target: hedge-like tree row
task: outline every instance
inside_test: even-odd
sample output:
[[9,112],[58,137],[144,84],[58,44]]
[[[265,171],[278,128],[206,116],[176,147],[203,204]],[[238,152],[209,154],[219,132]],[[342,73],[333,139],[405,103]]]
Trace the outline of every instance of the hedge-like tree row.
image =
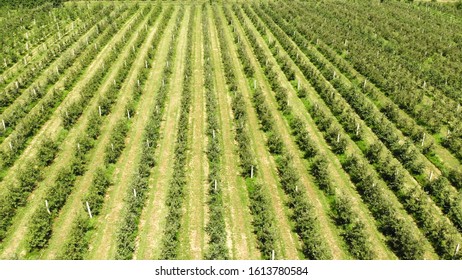
[[[88,33],[88,29],[80,25],[66,37],[60,40],[56,46],[50,46],[42,56],[40,56],[38,61],[32,62],[27,61],[27,65],[21,65],[17,71],[21,68],[22,73],[18,75],[14,75],[15,82],[3,77],[3,84],[10,82],[8,86],[4,89],[0,99],[0,112],[2,112],[20,96],[25,93],[29,87],[35,88],[40,87],[46,88],[46,85],[42,86],[38,83],[31,85],[48,67],[49,69],[47,75],[46,84],[50,81],[56,81],[59,77],[59,73],[56,73],[56,69],[62,70],[71,65],[73,61],[84,48],[86,40],[90,41],[96,38],[98,34],[98,30],[102,31],[111,24],[108,23],[120,16],[123,10],[119,9],[114,11],[107,7],[97,12],[95,10],[95,15],[89,18],[85,23],[91,26],[97,25],[83,40],[84,34]],[[7,116],[1,115],[7,121],[9,121]],[[69,48],[73,50],[74,54],[72,56]],[[51,63],[55,63],[55,67],[51,67]],[[104,18],[109,16],[109,20]],[[74,44],[78,45],[73,48]],[[64,55],[67,50],[68,54]],[[8,126],[12,124],[8,122]],[[13,76],[13,73],[8,74]],[[102,20],[100,18],[104,16]]]
[[[41,102],[40,106],[36,106],[22,122],[18,126],[13,134],[7,140],[9,145],[0,152],[1,157],[0,168],[5,169],[11,166],[22,153],[26,146],[29,139],[35,135],[41,127],[49,118],[61,102],[67,95],[75,84],[83,71],[77,63],[76,68],[72,69],[64,82],[65,86],[63,89],[55,89]],[[71,104],[68,109],[64,109],[63,113],[64,125],[66,129],[70,128],[83,111],[84,107],[88,104],[87,100],[92,97],[103,79],[104,75],[111,67],[104,67],[111,65],[118,53],[116,52],[123,46],[123,42],[119,40],[114,49],[104,61],[102,66],[97,70],[95,75],[83,88],[81,94],[81,98],[77,101]],[[96,55],[96,53],[89,49],[82,58],[82,65],[89,65]],[[116,31],[113,26],[106,31],[101,39],[101,43],[107,42],[110,39],[112,32]],[[122,18],[121,22],[128,19]]]
[[192,55],[194,20],[196,10],[196,6],[191,6],[191,10],[189,18],[186,42],[185,67],[183,75],[183,85],[180,109],[180,115],[178,123],[177,139],[175,144],[174,161],[173,169],[174,171],[169,183],[169,188],[165,204],[168,212],[166,218],[167,222],[165,226],[164,233],[162,240],[161,259],[176,259],[178,255],[179,236],[182,220],[184,195],[184,188],[187,182],[186,177],[186,169],[188,145],[189,117],[191,109],[191,100],[193,64]]
[[[157,46],[161,37],[165,30],[167,21],[171,16],[171,7],[165,13],[159,25],[159,29],[154,36],[151,47],[145,57],[145,64],[139,71],[137,83],[132,93],[132,100],[127,106],[125,112],[129,111],[130,119],[128,113],[121,118],[116,125],[112,133],[105,152],[105,159],[110,155],[110,161],[105,161],[104,167],[96,169],[91,187],[90,188],[82,201],[82,213],[76,221],[59,259],[84,259],[88,250],[89,240],[91,237],[91,231],[94,227],[93,223],[86,212],[88,211],[86,203],[90,206],[92,217],[98,216],[103,206],[104,200],[107,190],[112,183],[110,179],[112,177],[114,170],[110,168],[110,164],[115,163],[120,156],[124,146],[129,124],[134,116],[134,109],[144,91],[143,87],[148,78],[148,74],[151,68],[146,68],[146,66],[151,64],[157,49]],[[157,5],[149,20],[148,26],[151,26],[156,18],[158,18],[162,10],[162,5]]]
[[16,175],[16,182],[13,183],[7,186],[7,190],[5,194],[0,197],[0,242],[6,237],[7,231],[10,226],[15,214],[19,207],[23,207],[27,203],[27,199],[32,191],[35,190],[40,181],[43,179],[43,169],[52,163],[58,151],[58,145],[53,140],[45,139],[40,145],[37,155],[24,166],[23,168],[19,169]]
[[[431,180],[428,180],[425,175],[418,177],[415,173],[423,168],[423,163],[418,162],[417,155],[418,152],[409,140],[406,141],[402,144],[399,143],[398,133],[391,123],[378,112],[371,103],[369,103],[362,97],[357,88],[351,88],[338,78],[334,78],[335,74],[334,70],[331,69],[327,71],[323,71],[324,77],[334,85],[336,90],[346,97],[346,99],[356,110],[377,135],[388,146],[395,157],[403,163],[410,173],[414,172],[414,178],[419,181],[422,186],[429,185]],[[353,113],[346,102],[340,97],[332,89],[313,79],[315,88],[344,127],[352,127],[349,131],[350,135],[354,135],[354,127],[356,116],[352,117]],[[404,189],[403,175],[406,171],[400,170],[392,171],[401,166],[391,166],[392,155],[387,153],[386,158],[371,158],[374,163],[378,163],[375,167],[385,181],[395,187],[394,192],[399,191],[398,197],[402,201],[408,201],[412,195],[421,192],[417,187],[410,190]],[[440,189],[428,188],[428,190],[442,190],[451,195],[448,199],[452,203],[444,205],[441,200],[435,199],[436,204],[441,207],[452,207],[446,211],[442,208],[444,213],[450,213],[448,216],[459,229],[462,218],[460,209],[462,204],[461,200],[457,198],[457,191],[450,186],[446,180],[446,184],[440,184]],[[325,64],[313,57],[312,60],[318,64],[318,69],[326,69]],[[297,55],[293,54],[291,58],[298,59],[299,64],[308,65]],[[362,142],[358,147],[364,152],[369,148]],[[310,77],[322,75],[314,70],[312,70]],[[437,197],[441,195],[433,191],[432,196]],[[444,226],[447,229],[451,229],[452,225],[448,224]],[[443,250],[447,250],[447,257],[452,249],[447,248]],[[401,178],[397,181],[397,175],[391,175],[389,174],[399,174]],[[430,203],[425,207],[430,211]],[[352,137],[357,143],[359,140]],[[436,238],[433,242],[439,242]]]
[[[329,196],[331,203],[330,207],[335,208],[334,200],[336,199],[337,193],[332,185],[328,169],[327,162],[322,155],[314,157],[320,153],[315,144],[311,141],[310,136],[303,123],[299,118],[295,116],[287,101],[287,94],[281,86],[285,81],[281,80],[274,67],[271,65],[268,67],[263,67],[265,74],[269,79],[271,88],[280,93],[276,93],[276,99],[283,114],[290,124],[292,133],[296,139],[296,143],[306,159],[310,159],[311,172],[315,179],[316,185]],[[357,213],[352,210],[351,218],[348,222],[336,220],[337,226],[341,227],[343,237],[348,246],[348,250],[358,259],[370,259],[374,258],[374,253],[368,239],[368,235],[364,228],[364,224],[357,218]],[[260,117],[263,130],[268,132],[269,136],[267,142],[269,150],[274,154],[287,154],[283,149],[283,144],[279,136],[275,133],[271,124],[269,110],[260,88],[257,88],[254,94],[254,102],[256,110]],[[310,229],[312,238],[310,239],[305,232],[301,233],[303,242],[307,242],[304,252],[308,258],[330,258],[326,245],[321,241],[320,236],[319,229],[314,226]],[[290,157],[283,157],[278,162],[278,167],[282,176],[281,182],[285,182],[286,191],[289,195],[293,195],[291,187],[299,181],[295,170],[292,166]],[[245,18],[236,4],[233,8],[235,13],[242,25],[248,38],[255,43],[250,47],[253,47],[254,53],[258,53],[260,65],[268,64],[268,59],[260,45],[257,45],[255,35],[245,22]],[[298,222],[310,221],[315,224],[314,216],[303,213],[308,216]],[[356,228],[355,235],[348,235],[350,228]],[[314,211],[314,207],[306,203],[308,208]],[[285,72],[289,78],[293,71]],[[322,246],[315,246],[318,241]]]
[[206,134],[208,138],[207,153],[209,173],[208,176],[208,196],[209,218],[205,229],[209,237],[208,246],[207,250],[204,255],[204,259],[210,259],[214,260],[219,259],[224,260],[229,259],[229,254],[226,239],[227,236],[224,215],[224,207],[222,197],[223,193],[222,189],[221,170],[221,161],[223,154],[220,145],[220,125],[218,119],[218,103],[213,76],[214,70],[211,59],[212,55],[211,50],[210,30],[207,13],[207,5],[203,4],[202,9],[203,54],[204,66],[204,80],[206,104],[207,124]]
[[[98,137],[100,133],[90,136],[90,131],[101,131],[95,130],[94,125],[102,125],[102,121],[97,122],[89,122],[84,132],[77,140],[77,146],[75,147],[74,154],[69,166],[62,167],[58,173],[57,177],[52,187],[48,189],[45,196],[46,202],[46,207],[40,207],[32,216],[28,233],[28,251],[40,250],[46,247],[51,236],[53,222],[66,202],[73,189],[76,180],[78,176],[82,176],[86,171],[86,166],[88,159],[88,154],[96,144],[95,136]],[[101,100],[107,100],[104,104],[104,114],[101,114],[103,105],[99,105],[99,117],[101,118],[110,113],[112,106],[118,96],[120,88],[117,84],[111,86],[105,94],[100,97],[99,104],[103,104]],[[118,72],[115,80],[119,81],[119,85],[123,83],[128,75],[130,68],[136,57],[136,53],[130,50],[126,62]],[[141,44],[146,36],[146,31],[138,34],[137,38],[133,46],[133,50],[136,50]]]
[[240,163],[242,171],[241,176],[245,178],[250,200],[250,209],[252,216],[252,223],[257,240],[257,246],[261,253],[262,259],[271,259],[273,249],[277,255],[276,249],[277,237],[275,225],[275,218],[271,208],[271,201],[264,185],[255,179],[257,168],[254,158],[253,152],[251,149],[247,126],[247,113],[242,94],[237,91],[238,89],[236,78],[232,64],[232,58],[230,54],[227,50],[228,49],[225,37],[225,30],[215,6],[214,9],[214,20],[218,36],[221,51],[222,65],[224,66],[226,82],[230,93],[232,97],[232,108],[236,130],[236,140],[239,146],[238,152],[241,161]]
[[[113,34],[115,30],[109,32],[103,33],[110,25],[105,22],[103,23],[98,23],[98,29],[94,29],[88,36],[88,41],[91,46],[89,46],[85,43],[85,39],[81,38],[77,45],[73,50],[61,55],[55,64],[55,68],[50,65],[46,73],[34,68],[34,73],[45,75],[44,80],[36,79],[36,76],[29,76],[31,84],[29,83],[24,86],[24,90],[20,87],[17,93],[22,96],[14,103],[6,109],[0,117],[5,123],[7,129],[0,132],[0,141],[3,141],[27,115],[42,99],[53,85],[64,76],[59,74],[74,66],[63,81],[68,81],[70,77],[78,77],[77,73],[81,72],[79,68],[83,68],[86,61],[85,56],[89,52],[84,49],[91,49],[91,53],[96,55],[93,49],[94,42],[96,39],[98,44],[105,43],[101,38]],[[118,13],[114,13],[114,20],[122,15]],[[77,61],[81,62],[73,65]],[[67,83],[64,87],[69,87]],[[121,18],[127,18],[126,16]]]
[[[122,224],[117,233],[117,242],[116,259],[131,259],[135,248],[135,239],[137,235],[140,216],[147,197],[148,181],[152,169],[155,165],[155,152],[160,136],[160,127],[167,97],[171,83],[170,79],[172,74],[172,64],[169,63],[164,66],[164,70],[162,80],[162,84],[156,97],[156,105],[149,118],[144,134],[143,141],[145,144],[142,149],[141,158],[137,170],[132,178],[126,199],[127,204],[125,208]],[[184,8],[180,8],[172,35],[172,39],[167,57],[167,61],[173,61],[176,51],[175,43],[178,39],[179,27],[184,15]],[[163,24],[168,24],[164,17]],[[171,7],[167,15],[172,13]],[[157,49],[157,45],[155,45],[153,49]],[[159,42],[159,39],[154,42]],[[133,193],[136,192],[136,197]]]

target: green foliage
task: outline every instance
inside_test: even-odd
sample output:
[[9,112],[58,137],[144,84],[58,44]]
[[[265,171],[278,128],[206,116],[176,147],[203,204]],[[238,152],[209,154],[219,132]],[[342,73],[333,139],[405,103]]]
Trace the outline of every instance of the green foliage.
[[59,259],[70,260],[83,260],[88,249],[89,241],[86,235],[90,227],[89,219],[85,216],[80,215],[75,221],[72,228],[70,237],[69,237],[64,246],[64,249],[59,258]]
[[53,219],[52,215],[48,214],[46,210],[45,205],[41,205],[43,206],[32,216],[30,223],[29,230],[27,237],[28,243],[28,250],[31,251],[39,250],[47,247],[49,239],[50,239],[52,230],[52,219]]

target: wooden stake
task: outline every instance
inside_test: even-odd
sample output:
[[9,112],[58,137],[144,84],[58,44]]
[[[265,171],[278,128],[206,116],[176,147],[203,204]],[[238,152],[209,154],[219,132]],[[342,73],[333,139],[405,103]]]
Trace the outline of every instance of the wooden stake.
[[92,218],[92,215],[90,207],[88,201],[86,201],[86,205],[88,213],[90,218]]
[[51,216],[51,211],[50,211],[48,202],[46,199],[45,202],[46,209],[49,215],[50,214]]

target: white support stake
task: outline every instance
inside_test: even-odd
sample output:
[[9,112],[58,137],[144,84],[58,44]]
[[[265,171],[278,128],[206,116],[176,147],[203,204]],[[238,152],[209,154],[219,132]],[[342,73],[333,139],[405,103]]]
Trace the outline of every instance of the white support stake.
[[138,78],[137,83],[138,87],[140,87],[140,80]]
[[254,79],[254,89],[256,89],[256,79]]
[[272,250],[272,254],[271,259],[274,260],[275,260],[275,252],[276,251]]
[[86,205],[88,213],[90,218],[92,218],[92,215],[90,207],[88,201],[86,201]]
[[127,116],[129,120],[130,118],[130,112],[128,108],[127,110]]
[[295,186],[295,191],[298,192],[298,185]]
[[424,143],[426,135],[427,134],[423,133],[422,142],[421,140],[421,145],[423,148],[424,144]]
[[340,133],[338,133],[337,138],[337,144],[340,140]]
[[6,125],[4,119],[2,119],[2,121],[3,129],[6,130]]
[[13,147],[11,142],[9,142],[9,146],[10,150],[13,150]]
[[217,180],[214,180],[214,189],[216,193],[217,190]]
[[145,67],[147,70],[148,66],[148,62],[149,61],[145,60]]
[[51,211],[50,211],[48,202],[46,199],[45,202],[46,209],[49,215],[50,214],[51,216]]
[[357,123],[356,130],[356,136],[360,135],[359,134],[360,125],[361,124]]
[[367,83],[367,79],[365,79],[363,85],[363,89],[365,89]]
[[101,106],[98,106],[99,114],[101,118],[102,114]]
[[300,89],[300,81],[301,80],[297,79],[297,91],[301,90]]
[[253,175],[254,171],[254,168],[252,164],[251,169],[251,178],[253,178],[254,173]]
[[111,145],[111,149],[114,153],[114,146],[112,142]]
[[19,89],[19,82],[17,81],[15,81],[16,88]]
[[135,198],[137,197],[137,194],[136,189],[133,189],[133,193]]
[[453,259],[455,259],[455,258],[458,253],[460,248],[460,244],[458,243],[455,249]]
[[433,175],[433,171],[431,171],[429,177],[429,181],[432,181]]
[[213,139],[215,139],[215,130],[212,131]]

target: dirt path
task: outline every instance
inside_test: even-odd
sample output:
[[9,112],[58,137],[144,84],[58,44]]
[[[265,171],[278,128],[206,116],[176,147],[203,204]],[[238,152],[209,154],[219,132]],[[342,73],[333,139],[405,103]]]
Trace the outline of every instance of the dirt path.
[[[43,207],[43,200],[47,190],[51,186],[54,181],[55,176],[58,170],[67,163],[72,156],[76,143],[74,143],[86,126],[87,120],[91,110],[86,110],[81,117],[68,134],[65,141],[61,147],[61,152],[47,172],[44,176],[45,180],[41,182],[36,190],[30,195],[28,205],[24,208],[20,209],[13,221],[13,225],[10,230],[12,234],[8,236],[3,243],[3,250],[0,256],[2,258],[7,258],[15,254],[21,256],[25,256],[25,236],[27,232],[28,224],[33,214],[38,207]],[[107,77],[100,89],[101,93],[109,86],[112,81],[116,71],[123,63],[123,58],[131,51],[127,46],[122,52],[117,61],[112,67]],[[50,119],[46,126],[42,128],[41,134],[53,134],[62,133],[61,120],[60,116],[56,115]],[[99,54],[99,59],[93,63],[94,68],[85,75],[83,79],[88,81],[97,69],[96,63],[102,61],[104,52]],[[127,31],[129,23],[127,23],[124,29],[116,35],[111,41],[112,44],[117,40],[121,39],[125,31]],[[90,108],[96,108],[98,100],[97,95],[91,100]],[[84,83],[79,82],[79,87],[74,88],[74,95],[78,95],[78,89],[82,88]],[[108,44],[104,49],[110,48],[111,44]],[[134,42],[134,36],[130,41]],[[54,114],[59,114],[57,110]],[[31,144],[28,148],[31,149]],[[33,140],[38,141],[38,139]]]
[[[119,119],[126,118],[125,107],[131,98],[131,94],[134,90],[138,73],[144,66],[145,60],[144,58],[148,51],[156,30],[155,26],[151,28],[143,44],[137,53],[137,58],[133,63],[132,67],[120,91],[121,93],[113,107],[112,113],[105,119],[97,145],[91,155],[91,159],[87,162],[88,170],[83,177],[79,179],[75,186],[75,190],[68,199],[53,227],[53,235],[50,241],[48,249],[43,254],[43,259],[55,259],[62,248],[63,242],[70,232],[74,220],[82,209],[81,205],[83,199],[92,183],[93,177],[93,171],[99,167],[104,166],[104,156],[112,131]],[[153,95],[147,95],[152,100],[149,100],[143,95],[138,105],[143,108],[137,108],[136,112],[144,115],[148,112],[150,107],[145,107],[153,102]],[[142,129],[132,134],[127,134],[131,137],[141,137],[143,131]],[[156,26],[158,25],[161,15],[157,20]],[[144,25],[142,25],[138,30],[142,29]]]
[[[117,231],[122,220],[123,208],[125,204],[124,200],[131,180],[141,156],[139,152],[142,150],[142,140],[144,128],[155,105],[155,93],[161,83],[163,69],[168,51],[168,46],[171,41],[171,37],[164,35],[159,44],[155,59],[153,59],[153,64],[144,91],[146,92],[139,101],[140,107],[137,111],[137,115],[128,133],[129,137],[126,147],[120,158],[113,175],[114,183],[108,190],[103,208],[97,222],[95,223],[96,231],[90,244],[88,259],[114,259],[116,252],[116,245]],[[177,12],[173,12],[164,34],[169,34],[173,28],[173,24]]]
[[180,239],[178,259],[201,259],[204,251],[204,247],[206,243],[206,236],[205,232],[207,209],[207,185],[208,163],[206,155],[207,139],[205,129],[206,125],[203,72],[203,56],[202,41],[201,20],[202,14],[200,9],[196,8],[195,25],[193,39],[192,62],[193,60],[192,101],[190,120],[189,138],[190,148],[189,161],[187,166],[188,182],[185,188],[185,200],[183,212],[182,226],[180,232]]
[[[299,259],[298,250],[300,246],[298,239],[291,230],[291,226],[288,217],[289,213],[284,205],[285,201],[283,192],[278,186],[275,162],[267,150],[265,145],[266,141],[263,132],[259,130],[259,122],[250,100],[250,93],[246,77],[245,77],[238,59],[237,52],[229,31],[226,27],[225,34],[228,45],[228,50],[235,55],[232,55],[235,72],[240,92],[244,95],[244,99],[246,104],[246,110],[248,114],[249,135],[256,155],[258,155],[257,159],[260,170],[260,176],[267,187],[272,201],[276,216],[276,221],[278,222],[279,236],[282,243],[280,248],[283,255],[282,258],[289,259]],[[223,10],[219,9],[220,13],[220,18],[223,22],[223,26],[227,26],[224,20]]]
[[191,11],[187,10],[181,24],[181,29],[178,38],[178,42],[176,55],[174,59],[173,73],[171,79],[171,87],[168,96],[165,119],[162,125],[161,132],[162,138],[160,142],[157,159],[157,164],[149,181],[150,189],[147,203],[141,215],[135,253],[135,259],[157,259],[160,255],[161,239],[162,241],[166,212],[165,202],[168,191],[169,181],[174,172],[173,170],[174,150],[179,114],[184,68],[184,59],[186,52],[186,39],[187,25]]
[[249,207],[249,200],[245,183],[239,174],[239,158],[237,154],[235,139],[235,134],[233,124],[233,116],[231,106],[231,101],[226,88],[224,71],[221,62],[221,52],[211,10],[208,8],[208,14],[210,30],[212,54],[212,60],[215,83],[215,87],[218,101],[219,121],[222,129],[219,134],[221,137],[223,154],[221,171],[223,184],[223,194],[224,216],[226,225],[227,237],[227,243],[231,259],[260,259],[260,254],[257,249],[255,237],[253,233],[252,219]]

